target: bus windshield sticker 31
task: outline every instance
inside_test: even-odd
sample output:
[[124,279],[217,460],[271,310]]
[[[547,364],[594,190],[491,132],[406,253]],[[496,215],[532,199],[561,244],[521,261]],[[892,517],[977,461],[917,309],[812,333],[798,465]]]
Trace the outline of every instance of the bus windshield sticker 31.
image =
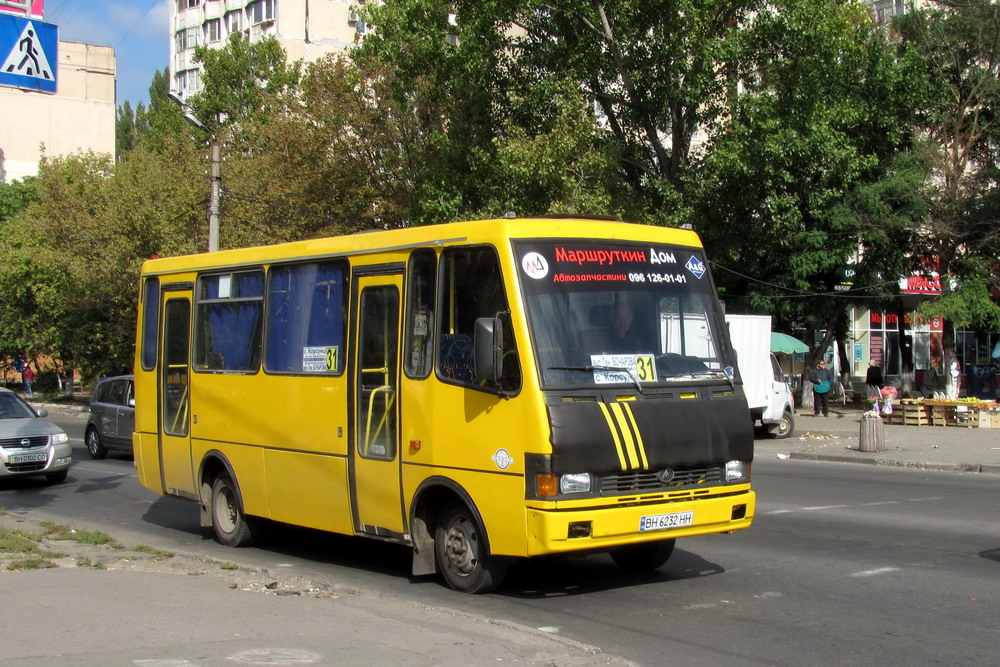
[[470,221],[152,260],[143,265],[135,366],[136,423],[133,444],[139,481],[158,493],[194,500],[219,541],[236,547],[255,544],[269,520],[412,546],[414,575],[440,574],[450,587],[472,593],[494,590],[513,560],[551,554],[608,552],[623,569],[646,570],[665,564],[677,538],[738,530],[751,526],[756,505],[750,479],[753,444],[752,424],[715,289],[700,240],[693,231],[594,220],[537,218]]

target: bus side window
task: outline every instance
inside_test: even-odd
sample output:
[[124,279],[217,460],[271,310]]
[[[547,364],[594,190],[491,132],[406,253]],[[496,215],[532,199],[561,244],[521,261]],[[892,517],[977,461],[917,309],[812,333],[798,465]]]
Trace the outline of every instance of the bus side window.
[[345,350],[347,287],[345,276],[346,263],[339,260],[272,267],[268,273],[268,301],[264,364],[265,371],[274,373],[337,374],[343,372]]
[[429,249],[421,249],[413,252],[409,262],[407,285],[405,348],[405,371],[408,376],[414,378],[425,378],[430,374],[433,358],[434,314],[434,294],[436,259],[434,251]]
[[[444,379],[489,390],[517,391],[522,383],[519,363],[500,266],[496,252],[491,246],[448,248],[443,254],[438,320],[440,329],[438,365],[438,373]],[[476,318],[492,318],[499,315],[503,325],[503,372],[498,383],[488,378],[475,377],[474,336]]]
[[159,329],[159,279],[154,276],[145,279],[143,290],[143,314],[141,348],[141,365],[144,370],[152,370],[156,363],[157,340]]
[[264,275],[262,270],[200,276],[197,306],[195,357],[195,366],[198,371],[256,372],[260,364],[262,341],[263,297]]

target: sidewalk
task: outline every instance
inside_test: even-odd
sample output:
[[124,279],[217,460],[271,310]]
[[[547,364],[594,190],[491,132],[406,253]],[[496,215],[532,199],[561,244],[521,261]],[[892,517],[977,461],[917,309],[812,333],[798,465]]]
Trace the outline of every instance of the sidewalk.
[[870,464],[936,470],[948,470],[990,473],[1000,473],[1000,429],[986,429],[951,426],[922,426],[884,425],[884,450],[880,452],[863,452],[859,450],[859,435],[863,409],[857,406],[833,404],[829,417],[815,417],[809,408],[796,415],[795,430],[789,438],[781,440],[758,437],[755,441],[755,458],[778,458]]

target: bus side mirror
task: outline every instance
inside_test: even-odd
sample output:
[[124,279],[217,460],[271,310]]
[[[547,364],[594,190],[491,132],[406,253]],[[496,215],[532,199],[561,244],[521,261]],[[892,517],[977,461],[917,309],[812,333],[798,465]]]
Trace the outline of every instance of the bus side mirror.
[[475,372],[478,380],[488,379],[497,382],[502,374],[502,353],[503,327],[499,317],[491,318],[477,318],[475,324],[474,338],[475,356]]

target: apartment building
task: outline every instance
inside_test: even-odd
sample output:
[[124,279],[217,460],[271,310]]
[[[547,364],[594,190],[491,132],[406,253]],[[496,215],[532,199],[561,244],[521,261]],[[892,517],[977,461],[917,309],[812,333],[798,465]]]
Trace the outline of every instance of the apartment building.
[[365,4],[362,0],[169,0],[169,19],[172,38],[170,47],[171,91],[184,99],[200,91],[202,87],[199,65],[194,62],[194,48],[200,45],[222,48],[231,34],[244,34],[251,42],[274,36],[285,50],[290,60],[302,59],[308,61],[316,60],[330,53],[349,49],[356,45],[368,29],[356,11]]
[[0,181],[9,182],[36,174],[42,155],[55,156],[91,150],[98,153],[115,154],[116,88],[116,56],[113,48],[82,43],[59,41],[57,73],[58,88],[55,95],[0,85],[0,106],[4,111],[4,121],[0,126]]

